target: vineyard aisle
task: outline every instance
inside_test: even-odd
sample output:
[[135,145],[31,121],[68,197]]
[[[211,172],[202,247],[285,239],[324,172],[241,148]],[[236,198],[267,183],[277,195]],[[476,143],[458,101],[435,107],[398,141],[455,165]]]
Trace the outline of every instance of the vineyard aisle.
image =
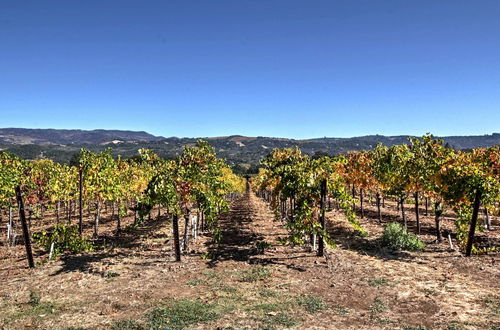
[[[276,221],[268,205],[252,193],[247,193],[234,201],[229,212],[221,218],[222,242],[218,245],[213,244],[210,237],[202,236],[190,242],[189,248],[181,263],[174,262],[170,221],[164,217],[146,223],[135,231],[125,233],[113,248],[51,262],[32,270],[1,264],[0,323],[3,329],[50,328],[121,329],[193,328],[204,329],[243,328],[386,329],[488,329],[500,326],[499,303],[499,267],[483,256],[468,259],[446,252],[428,251],[404,254],[393,254],[376,246],[377,235],[354,237],[346,224],[346,230],[331,233],[339,245],[336,249],[329,249],[326,258],[319,258],[306,246],[284,246],[278,242],[287,234],[282,222]],[[328,222],[345,221],[337,212],[328,212]],[[13,263],[25,265],[21,249]]]

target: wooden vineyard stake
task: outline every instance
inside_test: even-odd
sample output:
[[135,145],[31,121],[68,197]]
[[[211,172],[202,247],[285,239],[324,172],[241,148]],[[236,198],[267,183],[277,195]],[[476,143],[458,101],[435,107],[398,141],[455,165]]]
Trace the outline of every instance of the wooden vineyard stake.
[[419,193],[417,192],[416,191],[414,195],[415,201],[415,210],[417,229],[417,233],[420,234],[421,232],[420,220],[419,213]]
[[186,253],[188,248],[189,230],[190,215],[190,211],[188,208],[184,216],[184,230],[182,247],[182,251],[185,253]]
[[382,220],[381,215],[381,199],[380,194],[378,191],[376,194],[377,213],[377,214],[379,222],[383,221]]
[[15,189],[17,201],[19,209],[19,214],[22,226],[23,233],[29,267],[34,268],[35,267],[34,262],[31,243],[29,231],[27,224],[25,213],[24,204],[23,200],[20,186],[16,186]]
[[[321,189],[320,210],[320,220],[321,228],[324,232],[325,230],[325,209],[327,189],[327,182],[325,178],[321,183]],[[322,256],[324,255],[324,240],[323,235],[320,235],[319,240],[317,255],[321,257]]]
[[361,187],[360,192],[360,204],[361,218],[364,218],[364,212],[363,201],[364,197],[363,190]]
[[174,245],[176,262],[180,262],[181,260],[180,242],[179,237],[179,236],[178,215],[174,214],[173,217],[173,223],[172,221],[173,227]]
[[477,221],[480,204],[482,192],[478,189],[477,188],[473,206],[473,211],[468,238],[467,242],[466,251],[466,255],[467,257],[471,256],[472,251],[473,243]]

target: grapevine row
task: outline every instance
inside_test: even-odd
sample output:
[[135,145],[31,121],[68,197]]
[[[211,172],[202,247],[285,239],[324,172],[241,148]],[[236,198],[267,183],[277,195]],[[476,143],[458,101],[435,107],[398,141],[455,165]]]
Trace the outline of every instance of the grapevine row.
[[243,179],[235,175],[225,161],[216,157],[215,151],[207,142],[200,140],[193,146],[185,147],[181,155],[171,160],[162,159],[149,150],[140,149],[138,156],[131,159],[113,158],[110,150],[97,153],[85,149],[81,150],[79,156],[70,164],[60,164],[48,159],[28,161],[4,152],[0,152],[0,208],[9,209],[8,230],[8,239],[12,240],[15,223],[12,209],[16,206],[15,186],[21,186],[30,221],[33,215],[42,220],[47,209],[54,211],[58,224],[66,214],[68,221],[78,208],[79,222],[78,229],[81,236],[83,232],[83,216],[86,205],[88,213],[93,212],[93,235],[98,238],[101,213],[110,206],[117,218],[116,231],[121,232],[121,219],[129,209],[135,212],[135,224],[139,223],[146,217],[150,217],[154,207],[164,208],[172,217],[174,227],[176,259],[180,260],[179,236],[177,224],[179,217],[189,218],[189,213],[194,209],[201,214],[202,226],[213,231],[216,239],[221,236],[217,224],[218,214],[228,208],[230,194],[242,192],[246,187]]
[[[452,209],[457,216],[455,221],[457,238],[464,248],[467,256],[474,252],[481,252],[473,243],[476,229],[482,230],[477,221],[480,204],[483,206],[486,214],[498,214],[500,198],[500,147],[480,148],[469,151],[460,151],[445,146],[442,140],[436,139],[431,135],[426,135],[421,138],[409,138],[409,144],[394,145],[389,147],[380,144],[371,150],[351,152],[334,157],[325,156],[315,159],[303,154],[297,149],[276,149],[262,161],[262,167],[258,176],[254,179],[256,191],[270,202],[279,217],[286,218],[285,226],[289,229],[289,240],[295,243],[304,243],[304,237],[311,235],[318,235],[332,242],[321,221],[321,182],[326,181],[328,198],[334,198],[358,232],[365,233],[355,218],[354,207],[356,202],[360,202],[362,218],[364,214],[363,202],[365,195],[375,196],[378,217],[381,221],[381,205],[386,197],[395,198],[401,211],[403,223],[407,228],[407,221],[404,204],[409,196],[413,196],[415,203],[415,213],[418,235],[421,228],[419,212],[419,200],[424,197],[426,209],[430,200],[434,209],[436,240],[442,241],[441,217],[446,207]],[[359,201],[355,197],[356,190],[359,194]]]

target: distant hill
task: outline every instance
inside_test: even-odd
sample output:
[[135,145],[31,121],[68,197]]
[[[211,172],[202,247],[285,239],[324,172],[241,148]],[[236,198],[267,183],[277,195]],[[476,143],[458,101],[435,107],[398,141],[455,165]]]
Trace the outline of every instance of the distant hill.
[[155,141],[163,139],[162,137],[157,137],[145,132],[128,131],[118,130],[102,130],[102,129],[87,131],[89,130],[42,129],[8,128],[0,129],[0,143],[13,144],[31,144],[40,145],[55,144],[59,145],[74,144],[96,144],[118,142],[128,142],[141,141],[139,142]]
[[[35,129],[7,128],[0,130],[0,150],[6,150],[25,158],[31,159],[45,157],[64,162],[69,160],[83,146],[96,152],[112,146],[114,154],[129,157],[136,155],[139,148],[146,148],[151,149],[163,157],[171,158],[181,153],[183,146],[195,143],[196,138],[179,138],[175,137],[167,138],[156,136],[143,132],[112,130],[95,130],[91,131],[77,130]],[[347,138],[323,138],[300,140],[282,138],[260,137],[250,137],[235,135],[224,137],[210,137],[206,138],[214,147],[218,155],[227,159],[230,164],[236,166],[239,171],[245,171],[251,167],[255,167],[273,148],[298,147],[305,153],[312,155],[316,153],[323,153],[334,155],[354,150],[370,149],[381,143],[389,146],[408,142],[408,136],[389,136],[375,135]],[[450,146],[457,149],[467,149],[500,145],[500,134],[496,133],[490,135],[472,136],[453,136],[443,137],[444,141]]]

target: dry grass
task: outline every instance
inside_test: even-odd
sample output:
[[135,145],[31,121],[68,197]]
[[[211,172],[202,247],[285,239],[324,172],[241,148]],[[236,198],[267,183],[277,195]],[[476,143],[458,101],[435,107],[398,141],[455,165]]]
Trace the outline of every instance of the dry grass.
[[[172,327],[266,329],[278,328],[399,329],[493,329],[500,326],[500,316],[498,312],[500,272],[490,256],[462,257],[460,253],[448,250],[446,244],[432,244],[432,234],[421,236],[429,244],[423,252],[393,253],[379,246],[378,241],[382,227],[376,220],[368,218],[361,221],[371,234],[367,237],[355,236],[339,212],[328,212],[329,224],[339,247],[328,251],[326,258],[319,258],[307,247],[291,247],[278,244],[278,239],[287,235],[281,223],[275,221],[267,205],[251,194],[235,202],[232,211],[221,220],[225,235],[222,246],[212,246],[210,237],[202,236],[193,243],[181,263],[174,263],[169,222],[165,218],[152,222],[125,234],[120,242],[108,243],[105,249],[84,255],[69,256],[28,271],[25,267],[23,246],[9,247],[1,246],[0,329],[40,328],[45,329],[82,328],[87,329],[130,329],[153,328],[168,325]],[[269,243],[263,253],[255,245],[261,241]],[[103,233],[111,234],[113,223],[102,226]],[[424,228],[431,227],[430,219],[423,217]],[[33,303],[33,291],[37,297],[38,303]],[[217,256],[213,259],[205,259],[206,255]],[[387,209],[389,219],[393,211]]]

